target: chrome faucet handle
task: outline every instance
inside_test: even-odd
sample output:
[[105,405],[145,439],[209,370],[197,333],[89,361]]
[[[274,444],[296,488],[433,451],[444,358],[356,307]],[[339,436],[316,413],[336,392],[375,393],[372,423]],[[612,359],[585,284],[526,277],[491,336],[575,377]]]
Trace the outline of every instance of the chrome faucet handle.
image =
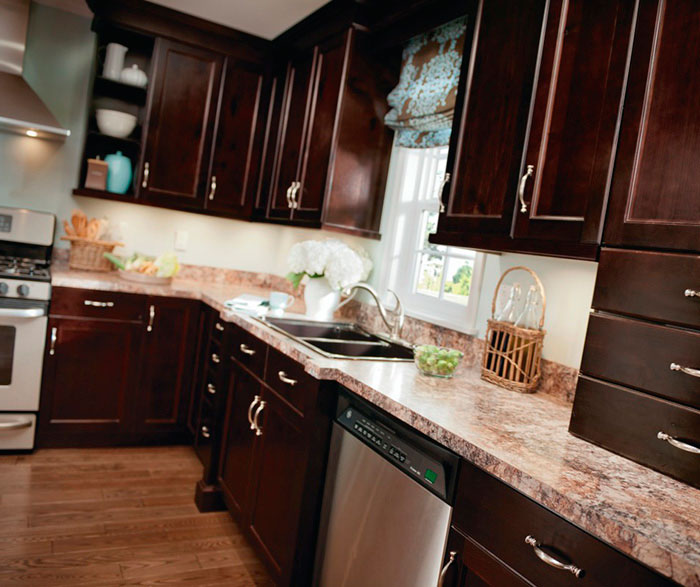
[[405,319],[405,315],[403,307],[398,295],[393,289],[387,289],[387,292],[393,294],[395,302],[394,308],[390,310],[391,313],[394,317],[394,322],[391,329],[392,333],[392,338],[400,338]]

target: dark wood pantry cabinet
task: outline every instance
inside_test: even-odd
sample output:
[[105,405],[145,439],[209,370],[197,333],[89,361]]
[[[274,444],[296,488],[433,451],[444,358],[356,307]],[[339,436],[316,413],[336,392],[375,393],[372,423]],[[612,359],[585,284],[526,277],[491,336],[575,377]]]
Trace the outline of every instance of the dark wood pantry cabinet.
[[528,252],[592,259],[597,256],[604,216],[608,181],[612,166],[634,6],[631,0],[589,2],[582,0],[544,2],[537,0],[515,3],[504,0],[481,2],[469,29],[472,39],[471,55],[466,51],[460,80],[458,102],[447,168],[448,177],[442,195],[445,207],[432,242],[483,249]]
[[37,446],[102,446],[183,441],[187,439],[186,418],[191,386],[191,366],[194,361],[194,333],[200,307],[198,301],[56,287],[52,296],[44,366]]

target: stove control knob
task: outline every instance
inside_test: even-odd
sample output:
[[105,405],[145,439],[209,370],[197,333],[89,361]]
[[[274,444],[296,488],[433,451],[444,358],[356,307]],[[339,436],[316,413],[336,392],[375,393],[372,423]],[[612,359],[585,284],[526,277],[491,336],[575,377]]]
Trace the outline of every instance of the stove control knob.
[[0,295],[6,295],[8,292],[8,287],[7,283],[4,282],[0,282]]
[[17,292],[18,296],[23,297],[24,297],[28,296],[29,292],[29,288],[26,284],[22,284],[17,287]]

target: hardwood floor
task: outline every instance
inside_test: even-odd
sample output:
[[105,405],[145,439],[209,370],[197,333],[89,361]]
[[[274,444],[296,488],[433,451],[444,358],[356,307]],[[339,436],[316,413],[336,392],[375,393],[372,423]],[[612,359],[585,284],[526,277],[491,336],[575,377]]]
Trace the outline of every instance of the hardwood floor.
[[29,455],[0,455],[0,586],[39,586],[84,585],[106,587],[121,585],[222,585],[237,587],[272,584],[262,564],[248,545],[227,512],[200,514],[193,503],[194,482],[201,476],[202,468],[190,447],[171,447],[100,449],[44,449]]

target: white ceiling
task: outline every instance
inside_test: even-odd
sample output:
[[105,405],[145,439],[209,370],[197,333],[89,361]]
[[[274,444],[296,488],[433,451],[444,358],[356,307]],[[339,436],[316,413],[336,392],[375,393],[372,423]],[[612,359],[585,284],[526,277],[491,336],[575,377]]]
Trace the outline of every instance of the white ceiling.
[[268,39],[272,39],[326,3],[329,0],[165,0],[150,0],[158,4],[239,30],[257,35]]
[[[162,0],[150,0],[157,4],[233,28],[269,39],[272,39],[326,3],[329,0]],[[93,15],[83,0],[33,0],[41,3],[89,17]]]

